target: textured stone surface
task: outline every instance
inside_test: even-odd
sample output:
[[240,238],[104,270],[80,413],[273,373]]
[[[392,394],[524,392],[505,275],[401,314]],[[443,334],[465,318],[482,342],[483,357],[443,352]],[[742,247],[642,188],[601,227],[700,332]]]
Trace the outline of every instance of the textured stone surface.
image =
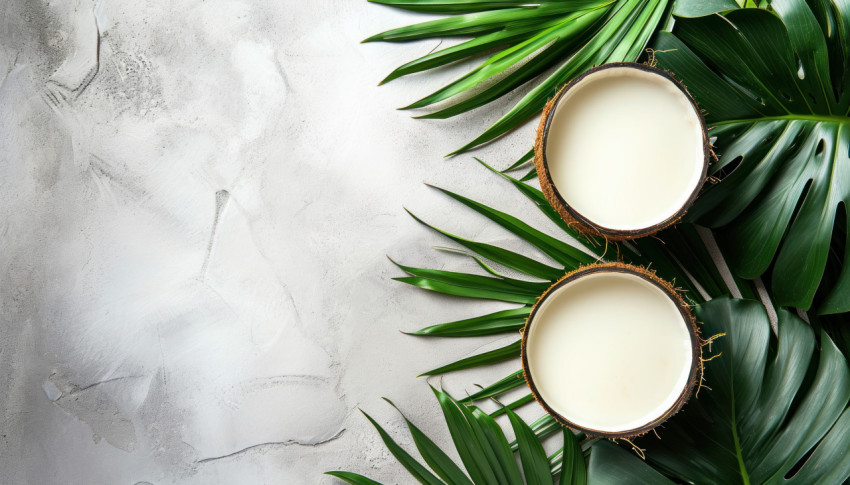
[[[365,36],[421,17],[356,0],[266,1],[7,0],[0,7],[0,407],[0,476],[8,484],[334,483],[320,472],[339,468],[359,471],[390,483],[408,483],[358,409],[365,408],[393,432],[402,432],[404,423],[379,397],[388,396],[444,444],[448,439],[432,395],[417,373],[490,346],[494,340],[421,340],[398,332],[473,314],[482,308],[423,293],[388,280],[399,273],[384,256],[414,264],[473,269],[471,261],[435,252],[430,247],[447,243],[407,217],[402,204],[451,230],[486,241],[514,245],[505,234],[422,185],[424,179],[526,215],[551,230],[532,207],[469,158],[441,159],[500,114],[490,108],[447,122],[418,121],[395,109],[468,67],[447,68],[434,77],[402,79],[380,89],[375,84],[396,65],[436,48],[436,40],[399,45],[358,44]],[[502,167],[530,148],[531,125],[504,141],[477,154]],[[468,373],[454,379],[485,383],[499,376]],[[470,388],[446,382],[458,394]],[[515,370],[512,363],[494,372]]]

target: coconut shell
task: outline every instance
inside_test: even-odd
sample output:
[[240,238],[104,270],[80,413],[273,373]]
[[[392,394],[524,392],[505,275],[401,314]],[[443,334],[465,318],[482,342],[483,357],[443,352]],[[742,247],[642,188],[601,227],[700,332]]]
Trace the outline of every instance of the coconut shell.
[[[534,163],[543,194],[551,206],[556,210],[566,223],[583,233],[604,237],[614,241],[633,239],[648,236],[675,224],[683,217],[698,195],[706,179],[711,153],[711,146],[707,128],[700,110],[685,86],[669,73],[649,65],[637,63],[609,63],[588,70],[564,86],[545,106],[537,129],[534,146]],[[635,230],[620,230],[607,228],[592,222],[573,209],[558,192],[552,181],[546,158],[546,140],[554,111],[558,103],[568,91],[589,75],[599,71],[618,67],[628,67],[658,74],[671,81],[684,93],[700,120],[703,142],[704,159],[700,181],[686,202],[674,215],[662,222],[646,228]]]
[[[645,434],[657,427],[678,412],[691,397],[695,389],[702,381],[703,370],[702,347],[703,343],[695,317],[690,307],[671,283],[658,277],[653,271],[637,266],[616,262],[587,265],[568,273],[548,288],[535,303],[523,329],[521,343],[521,358],[524,377],[536,401],[559,423],[571,429],[584,432],[587,436],[614,439],[628,439]],[[621,432],[608,432],[587,428],[573,423],[562,416],[549,406],[541,396],[531,376],[528,363],[527,344],[530,327],[543,301],[555,290],[583,276],[598,272],[618,272],[636,275],[656,285],[673,300],[686,323],[691,342],[692,360],[687,384],[675,402],[663,415],[641,427]]]

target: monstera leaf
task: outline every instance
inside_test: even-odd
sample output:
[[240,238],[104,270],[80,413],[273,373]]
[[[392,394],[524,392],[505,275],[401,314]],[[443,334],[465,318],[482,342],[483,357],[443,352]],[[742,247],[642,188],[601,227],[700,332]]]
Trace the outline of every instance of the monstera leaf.
[[706,113],[719,160],[712,169],[721,182],[705,190],[689,214],[690,219],[714,227],[733,271],[743,278],[756,278],[769,270],[773,295],[779,305],[810,309],[816,301],[818,313],[850,312],[850,267],[841,263],[839,272],[817,292],[827,267],[845,259],[850,245],[829,250],[835,227],[846,230],[847,211],[850,193],[850,5],[846,0],[773,0],[772,11],[747,9],[695,18],[677,18],[674,33],[661,33],[654,45],[657,64],[682,79]]
[[652,438],[642,441],[648,461],[675,480],[690,483],[757,484],[838,484],[850,477],[850,411],[847,406],[850,395],[850,370],[846,359],[825,333],[818,339],[810,326],[786,310],[778,311],[778,335],[774,338],[767,313],[759,301],[718,298],[696,308],[707,334],[725,333],[724,337],[713,343],[712,351],[719,356],[706,364],[705,377],[706,387],[687,406],[682,413],[671,419],[660,432],[660,439]]
[[434,111],[419,117],[443,119],[464,113],[489,103],[529,83],[537,83],[529,92],[489,128],[454,153],[465,151],[501,136],[536,115],[563,84],[590,67],[608,62],[635,61],[642,53],[651,36],[660,28],[670,12],[671,0],[530,0],[371,0],[376,3],[419,12],[451,15],[447,17],[395,29],[372,36],[363,42],[398,42],[430,38],[464,37],[469,40],[437,50],[401,66],[387,76],[382,83],[404,76],[463,61],[474,61],[487,53],[493,53],[471,71],[440,89],[402,109],[437,107]]

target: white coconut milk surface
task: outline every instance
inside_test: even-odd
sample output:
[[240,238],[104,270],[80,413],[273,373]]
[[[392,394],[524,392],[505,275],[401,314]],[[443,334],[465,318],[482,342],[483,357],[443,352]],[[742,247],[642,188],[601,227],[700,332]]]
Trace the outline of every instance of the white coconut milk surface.
[[636,275],[611,272],[600,272],[581,277],[551,292],[537,312],[531,326],[526,349],[530,374],[543,400],[559,414],[576,425],[599,431],[616,432],[631,430],[653,421],[670,409],[686,386],[693,357],[687,323],[669,296],[655,285]]
[[565,94],[555,109],[548,132],[546,155],[552,182],[568,205],[590,221],[602,227],[617,230],[636,230],[650,227],[671,218],[687,201],[701,179],[704,156],[702,130],[698,115],[685,94],[670,80],[657,74],[633,68],[618,67],[601,70],[587,76]]

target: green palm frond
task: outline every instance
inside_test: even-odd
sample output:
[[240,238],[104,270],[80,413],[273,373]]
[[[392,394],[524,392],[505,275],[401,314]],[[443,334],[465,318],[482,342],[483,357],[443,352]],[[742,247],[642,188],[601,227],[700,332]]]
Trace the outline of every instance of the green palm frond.
[[[455,446],[474,447],[457,452],[472,483],[524,483],[520,481],[501,482],[482,471],[516,464],[515,452],[524,466],[537,471],[526,483],[574,477],[586,462],[587,484],[644,483],[837,483],[850,478],[850,456],[845,452],[850,444],[850,372],[845,355],[849,339],[844,315],[819,316],[812,321],[819,335],[796,315],[778,308],[778,334],[773,336],[768,315],[751,282],[737,278],[728,288],[702,239],[690,223],[662,232],[659,239],[647,238],[627,243],[610,243],[583,236],[552,219],[567,235],[580,237],[585,244],[582,254],[597,254],[586,259],[561,246],[566,242],[548,235],[517,218],[476,201],[441,189],[447,196],[491,220],[542,251],[568,271],[590,261],[615,259],[653,267],[663,278],[676,281],[695,308],[705,336],[724,335],[709,345],[707,354],[717,356],[706,364],[704,386],[682,411],[659,430],[660,439],[647,436],[637,443],[646,449],[646,463],[625,448],[603,441],[581,440],[582,458],[576,458],[575,444],[569,441],[548,458],[549,475],[543,478],[539,449],[529,442],[549,439],[563,429],[548,413],[527,425],[513,415],[513,409],[534,401],[529,392],[487,415],[476,404],[486,400],[503,401],[508,393],[526,386],[520,369],[459,401],[437,390]],[[515,332],[529,311],[529,304],[514,305],[514,293],[524,295],[541,282],[501,276],[485,260],[515,262],[519,253],[505,253],[440,230],[443,235],[467,249],[460,252],[476,258],[490,277],[400,266],[406,271],[448,286],[425,288],[471,299],[491,299],[474,276],[488,278],[486,290],[506,292],[509,298],[494,298],[515,306],[482,316],[427,327],[414,334],[428,336],[463,337]],[[520,349],[514,344],[445,365],[426,374],[435,374],[518,358]],[[505,413],[514,429],[517,440],[507,443],[508,455],[500,438],[498,448],[478,449],[485,441],[476,428],[501,436],[493,419]],[[548,215],[551,210],[539,190],[492,169],[491,171],[529,198],[532,206]],[[429,461],[425,445],[416,444],[425,460],[445,483],[467,483],[445,479]],[[337,475],[350,483],[373,483],[355,475]],[[413,460],[388,442],[388,447],[399,460]],[[415,443],[424,439],[411,427]],[[386,443],[390,437],[374,422]],[[731,299],[730,290],[740,293],[743,298]],[[514,271],[535,278],[514,265]],[[419,469],[407,462],[407,470]]]
[[385,78],[382,83],[404,76],[461,61],[471,61],[488,53],[494,53],[468,73],[402,109],[433,107],[439,102],[442,107],[419,117],[443,119],[459,115],[489,103],[526,84],[536,82],[535,87],[483,133],[453,153],[466,151],[499,137],[536,115],[563,84],[590,67],[609,62],[634,61],[640,56],[651,37],[670,14],[670,0],[537,0],[532,2],[463,0],[449,1],[381,0],[377,3],[420,12],[447,14],[451,16],[388,31],[368,38],[365,42],[381,41],[395,42],[429,38],[472,37],[465,42],[441,49],[400,66]]
[[674,33],[660,33],[655,43],[657,65],[675,73],[688,87],[706,113],[719,160],[712,169],[721,182],[705,190],[689,214],[689,219],[714,227],[733,271],[743,278],[754,278],[769,272],[772,291],[778,305],[809,309],[814,307],[819,313],[850,312],[850,266],[844,264],[850,245],[830,246],[835,235],[846,241],[850,181],[850,8],[845,1],[817,0],[775,0],[771,10],[740,10],[697,18],[678,18]]
[[[825,332],[817,339],[813,330],[798,317],[784,310],[778,310],[778,335],[773,335],[765,306],[754,300],[719,297],[695,307],[706,333],[724,336],[711,344],[716,356],[706,367],[705,387],[684,410],[663,426],[658,437],[648,437],[639,442],[646,457],[646,463],[627,450],[609,442],[585,438],[562,428],[548,414],[529,425],[510,410],[505,410],[517,440],[509,443],[495,419],[467,401],[457,401],[442,390],[434,389],[455,447],[466,473],[405,417],[418,453],[433,473],[395,442],[383,428],[367,415],[390,451],[414,478],[425,484],[529,484],[556,483],[629,484],[715,483],[776,484],[842,483],[850,477],[850,408],[850,368],[845,357]],[[560,430],[564,437],[563,447],[547,458],[541,441]],[[347,472],[328,472],[351,484],[375,484],[370,479]],[[520,476],[515,453],[519,455],[524,481]]]
[[[363,413],[376,429],[390,452],[417,482],[427,485],[517,484],[540,485],[557,483],[558,485],[619,484],[621,477],[633,476],[645,483],[667,483],[662,475],[635,456],[609,443],[586,438],[563,428],[563,447],[555,454],[547,456],[539,437],[532,428],[510,410],[505,411],[517,440],[510,444],[501,427],[493,418],[476,407],[462,404],[442,390],[432,388],[438,400],[456,452],[463,467],[457,464],[424,433],[402,414],[413,442],[425,465],[415,458],[395,441],[384,428],[368,415]],[[351,472],[332,471],[326,473],[354,485],[373,485],[379,482]]]
[[[581,234],[566,224],[548,204],[540,190],[493,169],[479,160],[481,164],[523,194],[567,235],[583,243],[581,249],[534,227],[512,215],[445,189],[435,189],[507,230],[521,240],[531,245],[553,260],[557,265],[543,263],[525,255],[489,244],[470,240],[437,228],[410,213],[414,219],[468,250],[455,250],[475,258],[488,275],[418,268],[396,264],[409,275],[395,280],[430,291],[464,298],[492,300],[521,305],[478,316],[432,325],[411,333],[412,335],[436,337],[468,337],[514,333],[522,328],[534,302],[549,286],[568,272],[590,263],[615,260],[653,268],[658,275],[679,287],[692,304],[703,303],[707,298],[728,294],[729,290],[694,226],[685,224],[675,229],[662,232],[658,238],[647,238],[626,243],[619,243]],[[498,363],[518,357],[520,353],[519,340],[503,347],[446,364],[421,375],[434,375]],[[756,298],[756,292],[750,283],[738,279],[736,289],[747,297]],[[493,269],[488,262],[509,268],[520,274],[518,278],[505,276]],[[506,383],[496,383],[494,389],[501,388]],[[522,402],[531,402],[529,393]]]

